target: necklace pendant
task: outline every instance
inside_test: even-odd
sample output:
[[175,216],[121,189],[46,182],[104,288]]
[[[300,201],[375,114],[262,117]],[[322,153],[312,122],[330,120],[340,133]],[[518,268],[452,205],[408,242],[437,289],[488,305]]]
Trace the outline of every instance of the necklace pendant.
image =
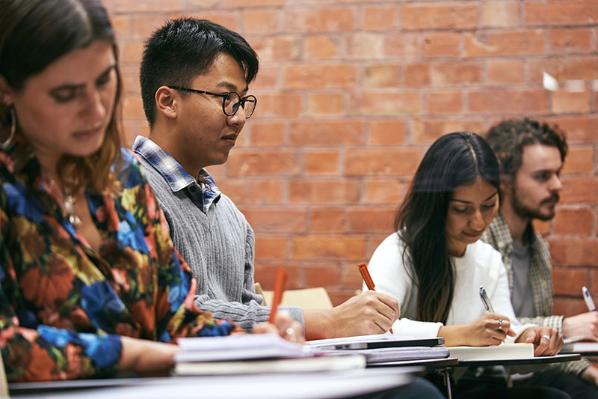
[[77,215],[71,214],[67,216],[69,217],[68,218],[69,222],[75,226],[77,226],[79,225],[81,221],[79,217]]
[[75,214],[75,200],[73,196],[71,195],[66,195],[64,202],[64,208],[67,214],[69,222],[75,226],[79,225],[81,221],[79,217]]

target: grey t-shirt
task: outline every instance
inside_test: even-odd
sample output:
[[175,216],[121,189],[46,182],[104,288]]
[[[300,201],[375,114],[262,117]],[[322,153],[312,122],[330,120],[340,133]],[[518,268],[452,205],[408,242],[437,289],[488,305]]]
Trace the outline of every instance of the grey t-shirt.
[[533,300],[531,290],[529,283],[529,273],[531,261],[529,246],[520,244],[514,241],[511,257],[513,276],[513,283],[512,304],[517,317],[534,317]]

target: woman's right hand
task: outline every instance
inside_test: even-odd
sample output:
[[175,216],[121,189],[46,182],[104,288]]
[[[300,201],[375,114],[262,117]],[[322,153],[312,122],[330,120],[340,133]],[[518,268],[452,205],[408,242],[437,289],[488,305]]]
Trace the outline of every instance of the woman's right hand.
[[121,336],[122,350],[119,365],[120,370],[132,371],[142,376],[162,376],[167,375],[174,366],[175,362],[175,355],[178,349],[177,345],[147,340]]
[[494,313],[486,313],[478,319],[470,324],[453,326],[443,326],[439,331],[439,335],[445,339],[445,346],[457,346],[461,345],[470,346],[484,346],[499,345],[505,340],[507,336],[514,336],[517,334],[510,328],[510,321],[508,317]]

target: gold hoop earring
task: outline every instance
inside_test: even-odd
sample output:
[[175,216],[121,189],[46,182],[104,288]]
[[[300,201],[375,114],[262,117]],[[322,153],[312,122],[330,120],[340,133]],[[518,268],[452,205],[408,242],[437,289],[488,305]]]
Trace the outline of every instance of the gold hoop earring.
[[0,147],[4,150],[8,149],[12,144],[14,140],[14,138],[16,134],[16,127],[17,123],[16,118],[16,114],[15,110],[13,105],[13,107],[10,107],[9,111],[11,116],[11,121],[10,132],[9,136],[4,142],[0,142]]

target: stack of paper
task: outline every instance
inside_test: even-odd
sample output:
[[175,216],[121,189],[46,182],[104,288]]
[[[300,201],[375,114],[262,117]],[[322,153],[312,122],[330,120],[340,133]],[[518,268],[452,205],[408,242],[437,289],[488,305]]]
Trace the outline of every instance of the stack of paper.
[[247,334],[225,337],[195,338],[182,338],[178,340],[179,350],[176,356],[175,375],[205,375],[304,372],[365,368],[365,359],[362,355],[340,356],[330,356],[312,350],[306,346],[286,341],[274,334]]

